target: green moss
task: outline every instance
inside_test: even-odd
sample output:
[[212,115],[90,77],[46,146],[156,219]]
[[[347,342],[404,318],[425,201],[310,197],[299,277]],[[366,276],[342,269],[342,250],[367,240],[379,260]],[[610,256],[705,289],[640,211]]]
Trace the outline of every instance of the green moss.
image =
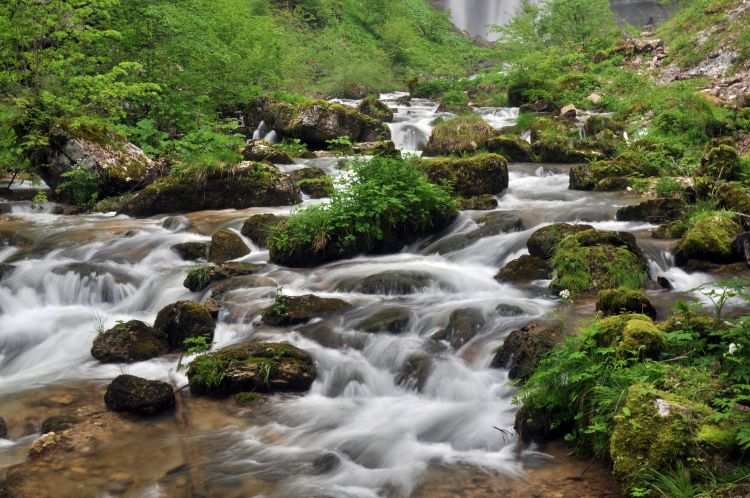
[[240,392],[235,395],[235,399],[238,404],[242,406],[247,406],[252,405],[259,401],[263,399],[263,397],[261,394],[253,392]]
[[508,187],[508,176],[507,161],[502,156],[495,154],[481,154],[467,158],[440,158],[425,160],[421,164],[427,175],[428,181],[440,185],[449,185],[456,194],[466,197],[471,197],[486,194],[498,194]]
[[704,155],[701,161],[701,167],[698,174],[702,176],[708,176],[715,180],[738,180],[742,169],[739,155],[737,149],[728,143],[714,141],[708,146]]
[[630,313],[632,314],[623,314],[610,317],[600,320],[590,334],[595,339],[595,343],[602,347],[608,347],[617,345],[622,340],[626,326],[631,322],[642,322],[646,324],[653,324],[652,320],[646,315]]
[[606,316],[627,313],[643,313],[655,319],[656,314],[656,310],[646,295],[642,290],[622,289],[607,289],[599,293],[596,305],[596,310],[602,313]]
[[469,114],[438,122],[434,127],[429,140],[422,153],[426,156],[459,154],[469,152],[475,152],[484,148],[491,137],[495,136],[497,132],[479,116],[475,114]]
[[718,263],[733,262],[737,259],[731,244],[734,237],[743,231],[741,226],[735,222],[731,213],[721,212],[706,212],[694,217],[690,220],[692,225],[679,241],[675,250],[675,257],[677,264],[683,265],[690,259],[704,260]]
[[735,445],[737,432],[736,428],[726,426],[722,427],[712,424],[705,424],[700,427],[696,436],[696,440],[700,445],[705,446],[708,451],[717,451],[727,453],[731,451]]
[[635,356],[639,358],[648,358],[657,359],[665,348],[666,342],[664,334],[655,325],[649,321],[635,319],[628,321],[623,330],[622,335],[622,339],[617,346],[617,352],[619,357],[626,357]]
[[509,161],[514,162],[534,162],[536,158],[534,156],[531,145],[529,143],[515,135],[500,135],[489,139],[486,143],[485,148],[490,152],[500,154]]

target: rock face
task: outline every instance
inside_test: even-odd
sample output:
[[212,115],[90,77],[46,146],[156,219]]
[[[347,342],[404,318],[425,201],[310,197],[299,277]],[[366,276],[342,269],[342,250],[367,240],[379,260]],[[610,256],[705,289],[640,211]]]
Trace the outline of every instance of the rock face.
[[382,310],[375,313],[369,317],[363,320],[356,325],[357,329],[368,333],[387,332],[397,334],[404,332],[408,328],[411,321],[411,313],[408,309],[395,307]]
[[126,412],[141,415],[154,415],[175,408],[175,398],[172,386],[166,382],[148,380],[130,375],[120,375],[109,385],[105,394],[105,402],[108,409],[119,412]]
[[127,322],[119,324],[95,338],[91,351],[92,356],[103,363],[129,363],[147,360],[168,352],[167,337],[145,323],[137,320],[132,320]]
[[526,282],[534,280],[541,280],[550,278],[553,269],[547,260],[535,256],[527,255],[523,255],[517,259],[511,261],[500,270],[494,278],[501,282]]
[[243,392],[298,392],[308,390],[315,378],[316,371],[312,357],[307,352],[285,343],[255,343],[222,350],[197,357],[190,365],[187,372],[191,393],[198,395],[220,397]]
[[249,238],[259,246],[261,247],[265,247],[272,228],[272,227],[286,219],[285,217],[269,214],[261,214],[249,217],[245,220],[241,229],[242,235]]
[[599,293],[596,304],[596,310],[600,312],[605,316],[633,313],[643,314],[653,319],[656,319],[656,311],[653,305],[643,291],[639,290],[615,289],[607,289]]
[[508,172],[506,160],[501,156],[494,154],[485,154],[466,159],[437,159],[424,161],[424,168],[430,181],[439,184],[446,183],[450,184],[456,194],[466,197],[471,197],[486,194],[498,194],[508,187]]
[[496,351],[491,364],[492,368],[509,368],[509,379],[524,381],[529,378],[543,356],[562,340],[564,334],[561,324],[549,322],[532,321],[520,329],[510,333],[500,348]]
[[293,164],[294,162],[292,158],[286,153],[274,147],[269,143],[264,140],[258,140],[249,142],[242,152],[243,157],[246,161],[257,162],[268,162],[274,164]]
[[681,266],[687,264],[688,260],[694,259],[716,263],[728,263],[742,261],[732,247],[732,240],[744,230],[731,219],[717,214],[699,219],[694,224],[680,239],[674,252],[676,264]]
[[250,249],[245,243],[242,238],[232,231],[227,229],[223,229],[216,232],[212,237],[208,255],[208,259],[213,262],[221,263],[242,257],[250,253]]
[[170,248],[179,255],[184,260],[192,260],[203,259],[207,257],[209,245],[204,242],[187,242],[175,244]]
[[232,175],[214,174],[205,179],[205,183],[198,183],[192,178],[182,178],[171,176],[162,178],[147,187],[127,202],[123,208],[125,213],[137,216],[148,216],[163,213],[219,209],[242,209],[261,206],[287,206],[301,203],[300,193],[289,177],[272,167],[256,163],[239,163]]
[[683,200],[674,198],[659,198],[645,201],[637,205],[624,207],[619,209],[616,216],[619,221],[644,221],[655,224],[660,224],[681,219],[685,214],[687,206]]
[[390,140],[390,130],[379,120],[365,115],[358,111],[339,104],[334,104],[321,100],[315,100],[295,105],[284,102],[278,102],[268,105],[264,111],[264,119],[267,125],[285,137],[292,138],[297,138],[314,148],[326,148],[326,140],[332,140],[345,135],[353,142],[370,142],[386,140]]
[[313,318],[324,317],[349,306],[347,302],[337,299],[320,298],[314,295],[305,295],[301,296],[281,296],[277,298],[274,304],[263,310],[261,315],[263,323],[273,326],[288,326],[300,324],[308,321]]
[[158,313],[153,327],[166,336],[169,349],[178,351],[185,349],[184,341],[188,338],[199,337],[206,337],[209,342],[213,340],[215,321],[210,312],[205,306],[193,301],[179,301],[165,307]]
[[99,189],[102,197],[118,195],[143,188],[156,178],[154,163],[141,149],[113,135],[101,137],[99,141],[75,137],[68,133],[58,129],[50,132],[48,148],[34,159],[39,166],[38,171],[47,185],[54,191],[65,179],[64,174],[80,167],[91,174]]
[[386,104],[375,98],[366,98],[361,101],[357,108],[358,111],[363,114],[372,118],[385,122],[389,122],[393,120],[393,110]]
[[531,256],[533,256],[544,259],[549,259],[553,257],[557,249],[558,244],[567,236],[580,232],[593,229],[591,225],[577,225],[562,223],[558,223],[541,228],[533,233],[527,242],[527,247]]

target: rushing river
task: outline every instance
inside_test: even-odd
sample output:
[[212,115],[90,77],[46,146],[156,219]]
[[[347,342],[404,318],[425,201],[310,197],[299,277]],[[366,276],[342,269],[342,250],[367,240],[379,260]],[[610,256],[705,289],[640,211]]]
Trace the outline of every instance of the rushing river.
[[[181,391],[191,411],[191,430],[178,429],[166,421],[141,422],[131,439],[97,449],[101,470],[94,467],[78,478],[54,473],[42,487],[61,490],[59,496],[315,496],[358,497],[430,495],[424,488],[441,475],[459,475],[469,469],[500,478],[524,477],[526,462],[545,457],[529,448],[519,455],[511,431],[515,410],[506,371],[489,368],[493,353],[508,333],[535,318],[548,316],[559,303],[547,294],[545,280],[521,287],[498,283],[493,277],[502,265],[526,252],[525,242],[535,229],[553,222],[587,222],[600,229],[645,232],[651,225],[613,221],[617,208],[640,200],[632,194],[568,191],[568,166],[541,164],[510,164],[509,188],[498,196],[498,210],[519,214],[526,229],[484,238],[447,252],[448,241],[477,227],[475,220],[486,212],[464,211],[448,231],[391,256],[364,256],[311,269],[288,269],[267,263],[269,253],[246,240],[253,252],[241,260],[266,265],[247,285],[224,293],[214,349],[248,341],[288,341],[312,353],[319,372],[310,392],[301,396],[277,396],[253,410],[228,413],[220,401],[197,399]],[[10,214],[0,217],[0,230],[13,230],[34,242],[27,248],[0,247],[0,262],[12,263],[17,268],[0,282],[0,412],[9,422],[11,440],[0,440],[0,468],[22,460],[37,428],[34,424],[51,413],[49,400],[71,394],[72,404],[101,403],[101,387],[123,371],[146,378],[167,380],[180,387],[187,383],[174,355],[124,366],[99,364],[88,353],[99,328],[111,328],[118,320],[138,319],[151,323],[161,307],[181,299],[206,299],[210,293],[192,294],[181,285],[189,263],[181,260],[169,247],[185,241],[207,241],[217,228],[239,229],[244,219],[256,213],[288,213],[291,209],[275,207],[188,213],[144,219],[111,214],[68,216],[51,214],[51,205],[35,211],[28,201],[12,201]],[[340,316],[289,329],[272,329],[257,322],[258,311],[272,301],[278,286],[288,295],[309,294],[343,299],[355,305]],[[382,98],[398,110],[391,126],[394,142],[405,152],[418,153],[429,137],[432,121],[439,116],[434,103],[415,99],[410,106],[396,104],[397,93]],[[431,286],[410,295],[368,295],[335,291],[338,283],[386,271],[417,271],[431,276]],[[444,327],[452,311],[470,308],[481,314],[486,323],[473,339],[457,348],[430,337]],[[645,242],[653,277],[665,274],[680,292],[709,279],[703,274],[688,275],[673,266],[667,247]],[[408,331],[398,335],[357,332],[352,325],[380,310],[394,307],[407,309],[411,317]],[[493,127],[513,125],[517,109],[476,109]],[[200,468],[202,494],[180,494],[180,475],[195,472]],[[280,167],[287,170],[316,164],[335,176],[337,159],[317,159]],[[425,362],[422,379],[404,379],[405,364],[418,358]],[[126,485],[110,488],[114,472],[131,474]],[[166,476],[156,471],[161,463],[171,470]]]

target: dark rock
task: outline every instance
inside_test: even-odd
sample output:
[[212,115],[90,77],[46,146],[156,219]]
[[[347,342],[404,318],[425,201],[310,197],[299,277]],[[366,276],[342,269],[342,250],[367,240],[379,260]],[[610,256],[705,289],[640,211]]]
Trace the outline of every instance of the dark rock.
[[622,221],[645,221],[649,223],[659,224],[667,222],[681,219],[685,214],[687,206],[683,200],[675,198],[658,198],[645,201],[637,205],[622,207],[617,212],[617,220]]
[[203,259],[206,258],[208,252],[209,244],[205,242],[186,242],[172,245],[171,249],[179,255],[181,259],[190,261],[191,260]]
[[494,368],[509,368],[509,379],[524,381],[531,375],[543,356],[562,340],[564,334],[561,324],[549,322],[532,321],[520,329],[510,333],[500,348],[496,352],[490,366]]
[[687,225],[682,221],[678,221],[656,227],[652,232],[652,238],[661,240],[681,238],[687,230]]
[[544,259],[549,259],[553,257],[557,249],[557,245],[566,237],[573,234],[592,229],[594,228],[589,225],[576,225],[563,223],[559,223],[544,227],[534,232],[529,239],[527,243],[527,247],[531,256],[533,256]]
[[221,263],[242,257],[250,253],[250,249],[245,243],[239,235],[232,231],[227,229],[223,229],[216,232],[212,237],[208,257],[210,261]]
[[494,309],[500,316],[509,317],[520,316],[525,314],[524,310],[518,306],[505,303],[501,303]]
[[95,338],[91,351],[92,356],[103,363],[130,363],[147,360],[168,352],[167,336],[156,330],[145,323],[137,320],[132,320],[127,322],[118,324],[112,328],[100,334]]
[[605,316],[617,315],[631,313],[643,314],[653,319],[656,318],[656,310],[651,302],[642,290],[614,289],[608,289],[599,292],[596,304],[596,310],[600,312]]
[[508,187],[508,172],[506,160],[501,156],[493,154],[486,154],[464,159],[449,159],[445,158],[422,161],[429,180],[434,183],[440,184],[449,183],[456,194],[466,197],[471,197],[486,194],[498,194]]
[[213,298],[207,298],[203,304],[204,306],[209,312],[211,316],[214,320],[217,320],[220,312],[222,308],[221,304]]
[[27,249],[33,247],[33,241],[27,237],[21,234],[16,231],[6,230],[0,230],[0,246],[15,246],[23,249]]
[[478,227],[470,232],[456,235],[443,239],[431,246],[430,251],[432,253],[443,254],[465,248],[480,238],[493,236],[514,231],[519,231],[524,229],[523,223],[519,216],[515,214],[503,211],[497,211],[483,216],[477,220]]
[[316,371],[312,357],[308,353],[289,344],[255,343],[226,349],[199,356],[190,365],[187,372],[191,392],[196,395],[204,395],[220,397],[243,392],[298,392],[308,390],[315,378]]
[[215,321],[206,307],[194,301],[179,301],[161,308],[154,323],[154,328],[166,336],[170,350],[185,350],[184,340],[189,338],[198,337],[206,337],[209,342],[213,340]]
[[433,359],[430,355],[422,354],[416,354],[408,357],[397,375],[396,380],[397,384],[416,389],[421,392],[426,384],[433,367]]
[[565,423],[558,425],[553,425],[553,416],[545,410],[533,408],[524,404],[516,413],[514,425],[514,431],[522,442],[526,444],[533,443],[544,443],[562,438],[565,434],[569,433],[573,425],[569,423]]
[[413,271],[398,271],[394,270],[371,275],[361,279],[341,282],[336,288],[337,291],[350,292],[356,292],[366,294],[404,295],[416,293],[420,290],[427,288],[433,283],[433,278],[430,274]]
[[7,424],[5,420],[1,417],[0,418],[0,439],[4,439],[7,438],[8,433],[7,432]]
[[[602,179],[594,186],[593,190],[601,192],[609,192],[626,190],[630,185],[630,178],[626,177],[617,176],[615,177],[610,177]],[[584,190],[583,188],[578,190]]]
[[519,108],[519,112],[523,113],[526,112],[530,112],[548,114],[557,114],[560,112],[560,108],[554,102],[547,100],[538,100],[533,103],[526,103],[522,104]]
[[496,274],[495,279],[501,282],[528,282],[534,280],[550,279],[553,269],[547,260],[535,256],[527,255],[523,255],[517,259],[509,262]]
[[671,290],[675,287],[673,285],[666,277],[660,276],[661,277],[657,277],[657,282],[659,286],[663,289],[667,290]]
[[10,264],[2,263],[0,263],[0,280],[1,280],[12,273],[15,268],[15,266]]
[[469,198],[463,198],[459,200],[461,210],[493,210],[498,206],[498,202],[496,198],[489,194],[483,194],[485,195],[476,196]]
[[[230,279],[234,279],[240,277],[245,277],[256,274],[260,266],[255,264],[239,262],[228,262],[216,266],[200,265],[194,270],[189,270],[183,284],[186,288],[192,292],[199,292],[206,288],[210,285]],[[218,288],[214,287],[214,292],[218,292]]]
[[313,318],[325,317],[350,306],[346,302],[338,299],[323,298],[313,295],[304,295],[302,296],[279,296],[274,304],[264,309],[261,315],[263,323],[273,326],[288,326],[300,324],[308,321]]
[[720,206],[729,211],[746,215],[739,219],[744,229],[750,229],[750,196],[746,191],[734,184],[729,183],[725,183],[715,188],[715,197],[719,200]]
[[294,162],[292,158],[285,152],[274,147],[269,143],[263,140],[249,142],[242,152],[243,156],[246,161],[259,162],[268,162],[274,164],[293,164]]
[[479,310],[468,308],[470,309],[460,309],[451,313],[447,326],[443,333],[438,336],[442,340],[447,340],[454,348],[458,349],[475,337],[478,332],[485,326],[485,318]]
[[[750,232],[745,232],[738,235],[733,239],[732,244],[732,248],[736,254],[750,266]],[[0,276],[2,271],[0,267]]]
[[260,214],[249,217],[245,221],[241,229],[241,234],[246,237],[247,237],[261,247],[265,247],[272,228],[274,226],[288,218],[271,214]]
[[366,332],[374,333],[379,332],[388,332],[398,334],[407,330],[411,320],[411,313],[408,309],[394,307],[378,311],[369,317],[363,320],[356,325],[356,329]]
[[129,375],[118,375],[108,387],[104,399],[108,409],[118,412],[126,412],[141,415],[152,415],[175,408],[175,398],[172,386],[165,382],[149,380]]
[[69,415],[60,415],[47,418],[42,423],[40,431],[42,435],[51,432],[58,433],[68,429],[74,425],[77,421],[75,418]]
[[357,110],[363,114],[381,121],[388,122],[393,121],[393,110],[387,105],[381,101],[375,98],[366,98],[361,101],[357,108]]

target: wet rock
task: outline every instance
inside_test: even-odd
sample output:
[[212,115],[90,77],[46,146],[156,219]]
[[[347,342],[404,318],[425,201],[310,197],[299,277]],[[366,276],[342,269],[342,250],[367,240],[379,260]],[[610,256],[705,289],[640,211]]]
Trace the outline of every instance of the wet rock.
[[720,206],[729,211],[742,214],[747,216],[741,218],[741,223],[745,229],[750,229],[750,195],[744,190],[735,184],[725,183],[716,188],[715,193],[716,198],[719,200]]
[[184,341],[189,338],[200,337],[206,337],[209,342],[213,340],[215,324],[210,312],[205,306],[193,301],[179,301],[161,308],[154,323],[154,328],[166,336],[170,350],[180,351],[185,349]]
[[42,422],[40,431],[42,435],[52,432],[59,433],[73,426],[76,422],[76,418],[69,415],[59,415],[57,416],[49,417]]
[[649,223],[659,224],[680,219],[684,216],[687,209],[687,205],[682,199],[670,198],[659,198],[645,201],[637,205],[623,207],[618,210],[616,215],[618,221],[645,221]]
[[55,433],[54,432],[45,434],[35,440],[29,449],[28,456],[30,460],[34,461],[42,458],[42,457],[55,450],[62,449],[68,449],[67,443],[61,434]]
[[187,212],[217,209],[242,209],[261,206],[290,206],[301,202],[300,192],[289,177],[272,167],[256,163],[244,162],[235,167],[232,175],[212,174],[202,183],[197,183],[194,178],[183,178],[172,176],[161,178],[134,196],[123,208],[123,212],[137,216],[149,216],[157,214],[182,211]]
[[203,304],[210,314],[213,319],[217,320],[220,312],[222,308],[221,304],[213,298],[207,298]]
[[478,116],[466,117],[462,116],[449,120],[440,122],[435,125],[428,141],[423,150],[423,157],[434,156],[445,156],[476,152],[485,148],[489,139],[495,136],[498,132]]
[[260,214],[249,217],[245,220],[241,229],[241,234],[254,242],[261,247],[265,247],[272,228],[277,224],[288,218],[271,214]]
[[113,269],[103,264],[79,262],[75,262],[62,265],[51,270],[53,274],[60,275],[64,275],[68,273],[72,273],[76,275],[82,280],[91,277],[104,277],[109,276],[117,283],[133,283],[132,278],[127,273]]
[[656,280],[658,284],[661,288],[666,290],[670,290],[674,289],[674,288],[673,284],[665,277],[661,276],[656,278],[658,279]]
[[485,154],[464,159],[460,158],[456,159],[443,158],[423,161],[424,168],[430,181],[439,184],[449,183],[456,194],[466,197],[471,197],[486,194],[498,194],[508,187],[508,172],[506,160],[501,156],[494,154]]
[[493,195],[485,194],[484,195],[476,196],[469,198],[463,198],[459,200],[461,210],[494,210],[498,205],[498,201]]
[[475,337],[478,332],[484,327],[485,323],[484,317],[480,311],[472,308],[460,309],[451,313],[446,327],[443,331],[433,335],[433,339],[448,341],[452,347],[458,349]]
[[505,303],[500,303],[495,309],[498,315],[506,317],[512,317],[524,315],[525,311],[521,307]]
[[1,417],[0,418],[0,439],[6,439],[8,434],[7,429],[7,424],[5,420]]
[[203,259],[207,257],[209,244],[205,242],[186,242],[172,245],[171,249],[180,256],[181,259],[189,261],[192,260]]
[[[253,275],[258,272],[259,266],[251,263],[235,262],[228,262],[216,266],[204,265],[199,265],[189,268],[183,286],[192,292],[199,292],[211,285],[220,282],[231,279]],[[214,292],[219,292],[215,287]]]
[[547,260],[535,256],[527,255],[523,255],[517,259],[509,262],[496,274],[495,279],[501,282],[526,282],[534,280],[550,279],[553,269]]
[[113,134],[109,134],[98,137],[77,137],[60,129],[56,129],[50,132],[48,144],[43,152],[34,157],[39,164],[38,171],[47,185],[55,192],[57,197],[65,201],[72,199],[71,193],[58,189],[65,180],[63,175],[77,168],[81,168],[91,174],[101,197],[115,196],[143,188],[156,178],[156,168],[153,162],[141,149]]
[[519,330],[515,330],[508,335],[503,344],[494,354],[491,365],[492,368],[509,368],[509,379],[524,381],[530,377],[544,355],[563,339],[563,330],[561,324],[550,322],[532,321]]
[[12,273],[15,268],[15,266],[10,264],[2,263],[0,263],[0,280],[1,280],[8,276]]
[[353,142],[370,142],[390,139],[390,131],[381,121],[368,116],[358,111],[339,104],[335,104],[320,100],[313,100],[296,105],[284,102],[276,102],[265,108],[264,119],[267,125],[285,137],[299,139],[311,147],[326,148],[326,140],[332,140],[345,135]]
[[653,319],[656,318],[656,310],[651,302],[644,292],[640,290],[616,289],[610,289],[599,292],[596,304],[596,310],[606,316],[616,315],[630,313],[638,313],[648,316]]
[[378,156],[400,158],[401,154],[392,140],[384,140],[386,141],[368,142],[362,142],[354,143],[351,148],[351,152],[356,155]]
[[290,175],[296,184],[301,190],[304,193],[315,199],[320,198],[330,197],[333,190],[333,181],[322,169],[314,167],[308,167],[293,171]]
[[[733,239],[732,243],[732,247],[735,253],[736,254],[745,261],[748,266],[750,266],[750,232],[744,232]],[[2,269],[0,266],[0,278],[2,275]]]
[[184,216],[179,215],[175,216],[169,216],[164,219],[161,225],[164,228],[172,232],[178,232],[188,228],[193,224]]
[[563,223],[559,223],[544,227],[534,232],[529,239],[527,243],[527,247],[531,256],[533,256],[544,259],[549,259],[553,257],[557,249],[558,244],[567,236],[584,231],[594,229],[589,225],[578,225]]
[[731,263],[741,260],[732,247],[732,241],[742,232],[742,228],[733,220],[719,214],[710,215],[697,220],[692,227],[688,229],[676,246],[674,253],[676,264],[680,266],[687,264],[688,260],[693,259],[716,263]]
[[369,97],[362,100],[356,109],[361,113],[368,116],[385,122],[389,122],[393,120],[393,110],[388,105],[377,99],[372,97]]
[[274,164],[293,164],[294,162],[292,158],[285,152],[274,147],[269,143],[264,140],[258,140],[256,141],[249,142],[242,152],[243,157],[246,161],[259,162],[268,162]]
[[239,235],[232,231],[227,229],[223,229],[216,232],[212,237],[208,255],[208,259],[213,262],[221,263],[242,257],[250,253],[250,249],[245,243]]
[[394,307],[378,311],[354,326],[359,330],[372,333],[383,332],[387,332],[395,334],[399,334],[407,330],[411,321],[411,313],[408,309]]
[[137,320],[132,320],[127,322],[117,324],[112,328],[98,335],[94,340],[91,352],[93,357],[103,363],[130,363],[147,360],[168,352],[167,336],[156,330],[145,323]]
[[411,388],[415,388],[417,391],[421,392],[426,384],[433,367],[433,359],[430,355],[422,354],[415,354],[408,357],[397,374],[396,379],[397,384]]
[[500,211],[487,214],[477,220],[478,227],[470,232],[449,237],[439,241],[430,247],[430,252],[433,253],[443,254],[465,248],[480,238],[493,236],[514,231],[519,231],[524,229],[523,223],[519,216],[508,212]]
[[262,310],[261,315],[263,323],[272,326],[289,326],[304,323],[314,318],[319,318],[328,316],[336,312],[349,307],[349,304],[342,300],[329,298],[323,298],[313,295],[304,295],[302,296],[278,296],[274,304]]
[[552,114],[556,115],[560,112],[560,108],[553,101],[541,99],[536,101],[533,103],[526,103],[520,106],[519,112],[531,112],[543,114]]
[[287,343],[254,343],[226,349],[199,356],[190,365],[187,372],[191,393],[219,397],[242,392],[298,392],[308,390],[317,375],[312,357],[306,352]]
[[485,147],[488,152],[500,154],[511,162],[534,162],[535,159],[531,144],[515,135],[500,135],[489,139],[486,143]]
[[600,151],[579,149],[572,147],[568,144],[567,140],[543,138],[533,143],[532,150],[539,162],[551,163],[568,164],[587,163],[604,159],[604,155]]
[[685,223],[680,221],[679,221],[657,226],[652,232],[652,238],[661,240],[681,238],[687,230],[687,227]]
[[563,107],[560,111],[560,118],[571,119],[576,119],[578,111],[574,104],[570,104]]
[[430,274],[413,271],[397,271],[393,270],[371,275],[361,279],[344,281],[337,285],[336,290],[346,292],[356,292],[366,294],[403,295],[412,294],[431,286],[433,282],[433,278]]
[[526,444],[533,443],[544,443],[562,438],[566,434],[570,432],[571,424],[566,423],[555,426],[552,425],[552,415],[543,410],[524,405],[516,413],[514,424],[514,431],[522,442]]
[[312,466],[316,475],[321,475],[330,473],[337,469],[341,463],[341,458],[336,454],[332,452],[326,452],[323,454],[313,459]]
[[107,408],[117,412],[126,412],[139,415],[153,415],[175,408],[175,398],[172,386],[165,382],[149,380],[125,374],[117,376],[108,387],[104,397]]
[[0,230],[0,246],[15,246],[23,249],[27,249],[33,247],[33,241],[27,237],[15,231],[5,230]]

